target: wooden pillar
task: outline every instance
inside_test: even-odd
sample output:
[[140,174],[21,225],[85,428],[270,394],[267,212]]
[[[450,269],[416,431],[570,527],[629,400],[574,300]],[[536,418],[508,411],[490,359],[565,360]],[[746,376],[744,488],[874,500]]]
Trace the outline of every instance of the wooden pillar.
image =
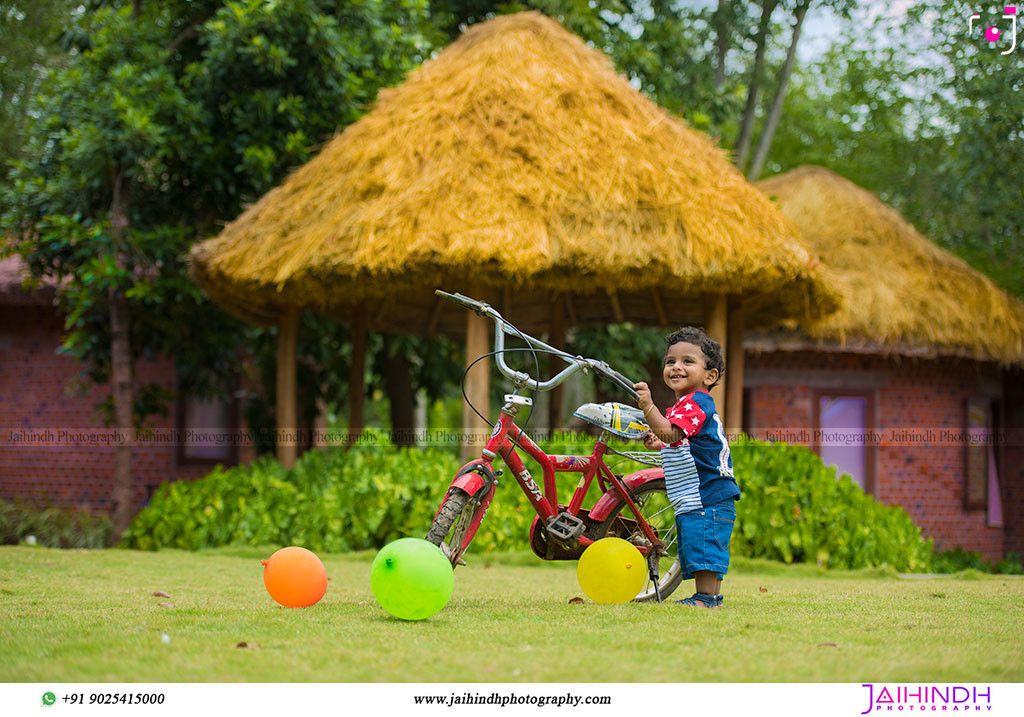
[[728,317],[727,344],[725,348],[726,364],[726,376],[728,380],[728,391],[726,395],[726,414],[728,418],[726,425],[727,432],[730,436],[738,434],[742,431],[744,370],[743,336],[744,332],[744,315],[741,297],[734,295],[728,298]]
[[[489,357],[477,362],[466,376],[465,390],[466,396],[478,412],[490,420],[494,420],[489,411],[489,383],[492,359]],[[466,367],[491,350],[489,332],[490,320],[467,310],[466,329],[465,360]],[[486,439],[488,432],[488,425],[464,402],[462,416],[463,432],[470,434],[474,440],[463,441],[461,449],[463,460],[478,457],[483,445],[479,439]],[[480,295],[479,291],[472,295],[475,299]]]
[[[705,309],[705,320],[706,330],[710,337],[724,347],[727,345],[727,299],[725,295],[715,295],[708,298]],[[725,400],[729,375],[727,371],[723,379],[710,392],[718,412],[724,424],[728,425]]]
[[277,429],[277,457],[284,468],[290,468],[294,465],[297,455],[298,436],[297,405],[297,380],[296,353],[299,316],[299,308],[289,306],[281,317],[278,334],[276,401]]
[[[553,298],[551,310],[550,333],[550,345],[556,348],[564,350],[566,333],[565,318],[562,294],[556,293]],[[549,426],[552,431],[561,429],[564,418],[564,386],[558,386],[550,392],[549,415]],[[566,365],[559,357],[549,356],[552,376],[564,369]]]
[[312,442],[313,449],[320,449],[325,448],[328,444],[327,436],[328,426],[328,408],[326,400],[323,396],[318,396],[316,400],[316,415],[314,419]]
[[[236,394],[236,406],[239,411],[251,393],[259,390],[260,384],[254,357],[249,351],[245,351],[242,356],[242,366],[239,389]],[[244,432],[244,437],[239,446],[237,456],[238,465],[247,465],[258,458],[257,443],[253,434],[253,427],[245,420],[243,412],[240,425]]]
[[349,423],[348,442],[350,446],[359,439],[364,427],[365,370],[366,362],[367,332],[367,316],[365,302],[359,302],[353,310],[351,329],[352,351],[349,386]]

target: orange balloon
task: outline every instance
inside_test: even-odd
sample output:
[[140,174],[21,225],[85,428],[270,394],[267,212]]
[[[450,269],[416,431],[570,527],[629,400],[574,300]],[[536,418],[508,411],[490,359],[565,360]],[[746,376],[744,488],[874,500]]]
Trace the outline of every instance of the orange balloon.
[[325,595],[328,581],[325,569],[320,559],[313,553],[305,548],[293,546],[280,549],[267,559],[261,562],[264,567],[264,584],[271,597],[280,604],[286,607],[308,607],[318,602]]

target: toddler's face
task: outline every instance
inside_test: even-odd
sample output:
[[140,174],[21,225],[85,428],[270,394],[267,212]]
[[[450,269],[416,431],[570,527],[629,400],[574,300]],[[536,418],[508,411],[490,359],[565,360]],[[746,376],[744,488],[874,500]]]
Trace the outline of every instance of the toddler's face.
[[718,376],[718,369],[706,369],[706,358],[702,350],[696,345],[686,342],[680,342],[671,345],[666,352],[663,376],[666,385],[673,390],[677,398],[681,397],[700,389],[706,390],[714,383]]

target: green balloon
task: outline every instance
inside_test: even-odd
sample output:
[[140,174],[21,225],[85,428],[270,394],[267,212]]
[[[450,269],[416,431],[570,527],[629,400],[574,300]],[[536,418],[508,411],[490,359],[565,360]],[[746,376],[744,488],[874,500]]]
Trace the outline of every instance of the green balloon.
[[454,588],[454,578],[452,566],[439,547],[425,540],[414,538],[402,538],[387,545],[378,552],[371,567],[371,587],[375,598],[382,608],[392,615],[405,620],[421,620],[431,616],[443,609],[450,599]]

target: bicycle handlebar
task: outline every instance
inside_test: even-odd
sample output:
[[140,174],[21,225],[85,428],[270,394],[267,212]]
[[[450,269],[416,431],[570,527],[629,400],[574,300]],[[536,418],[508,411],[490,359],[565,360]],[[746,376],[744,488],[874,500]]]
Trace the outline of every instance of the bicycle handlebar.
[[484,311],[484,307],[489,307],[484,303],[457,293],[452,294],[439,289],[434,291],[436,295],[446,298],[480,315],[486,315],[486,311]]
[[622,374],[616,371],[606,364],[603,365],[606,370],[606,374],[612,381],[616,383],[635,399],[639,399],[639,395],[633,387],[635,383]]
[[[591,368],[606,376],[636,400],[640,397],[633,387],[634,382],[612,368],[605,362],[572,355],[548,345],[518,330],[508,331],[505,326],[510,325],[494,308],[485,303],[457,293],[453,294],[437,289],[436,295],[446,298],[481,316],[490,317],[495,323],[495,348],[496,362],[501,373],[519,386],[525,386],[540,391],[550,390],[563,382],[572,374],[580,370]],[[547,381],[542,382],[530,378],[528,374],[511,369],[504,360],[504,337],[505,333],[522,338],[529,344],[558,356],[571,365]]]

